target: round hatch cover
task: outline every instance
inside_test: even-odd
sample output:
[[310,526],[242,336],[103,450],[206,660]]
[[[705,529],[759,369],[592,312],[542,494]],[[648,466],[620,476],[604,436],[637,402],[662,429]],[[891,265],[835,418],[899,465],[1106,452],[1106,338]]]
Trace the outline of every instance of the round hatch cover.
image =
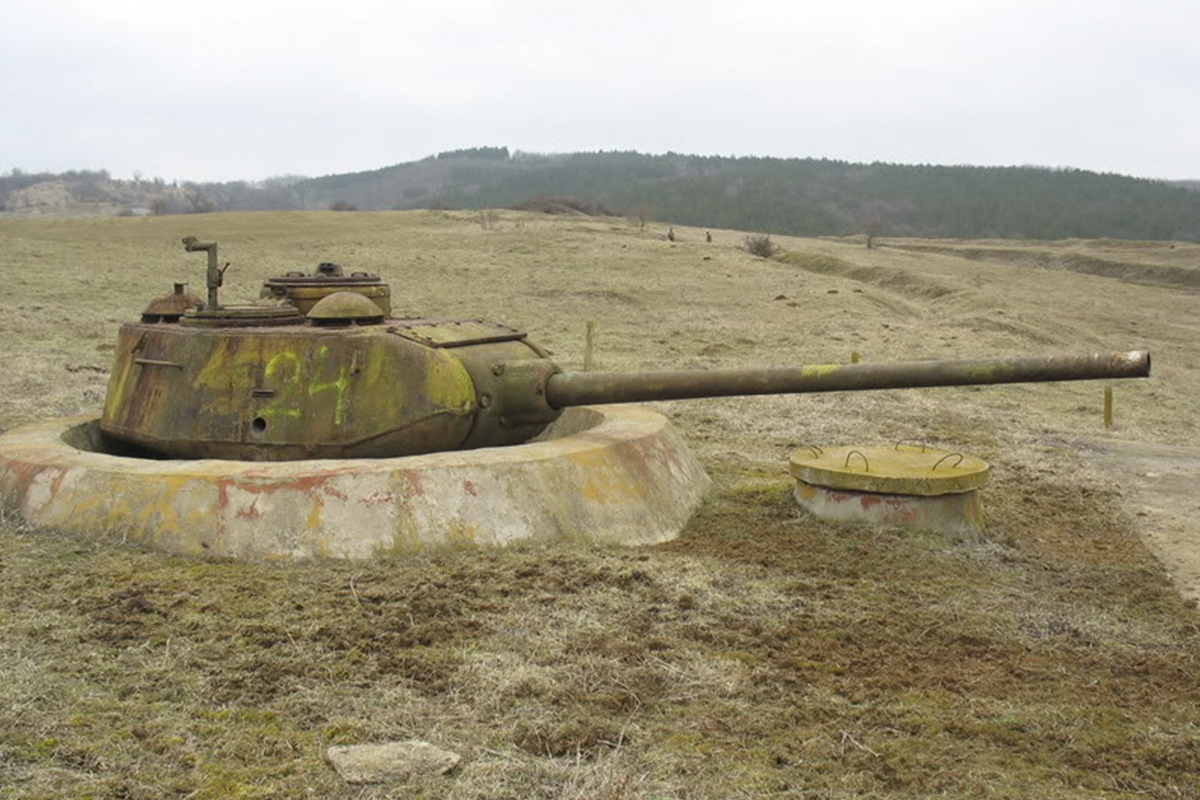
[[809,484],[829,489],[876,493],[931,496],[972,491],[986,484],[989,468],[986,462],[969,455],[917,446],[899,444],[891,447],[869,447],[847,446],[824,449],[812,446],[797,451],[790,459],[789,470],[794,477]]
[[266,327],[302,324],[305,317],[293,306],[234,305],[236,306],[223,306],[213,309],[206,308],[187,312],[182,321],[183,327]]

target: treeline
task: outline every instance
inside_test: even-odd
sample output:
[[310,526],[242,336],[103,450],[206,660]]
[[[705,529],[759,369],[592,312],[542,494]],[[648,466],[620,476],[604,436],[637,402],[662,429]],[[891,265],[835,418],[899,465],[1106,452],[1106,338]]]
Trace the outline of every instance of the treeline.
[[[797,235],[844,235],[860,233],[888,236],[1051,239],[1070,238],[1166,239],[1200,241],[1200,195],[1194,182],[1167,182],[1073,169],[873,164],[806,158],[791,159],[607,152],[542,155],[511,151],[505,147],[481,147],[440,153],[421,160],[375,170],[313,178],[286,176],[256,182],[184,183],[177,194],[159,198],[157,212],[272,209],[466,209],[535,207],[553,197],[555,210],[592,209],[679,224]],[[32,176],[0,177],[0,202],[7,188],[28,186]],[[74,173],[91,178],[107,173]]]
[[0,210],[3,210],[5,201],[11,192],[18,191],[40,183],[55,180],[62,180],[78,187],[81,202],[87,202],[97,195],[100,187],[111,181],[111,176],[107,170],[72,170],[61,173],[37,172],[28,172],[15,168],[8,172],[0,175]]
[[820,159],[739,158],[609,152],[544,155],[514,153],[499,159],[494,152],[460,151],[378,170],[325,177],[301,183],[299,187],[365,208],[426,208],[469,209],[515,207],[539,197],[565,198],[680,224],[798,235],[844,235],[871,231],[875,235],[961,238],[1108,238],[1200,240],[1200,195],[1181,184],[1073,169],[873,164]]

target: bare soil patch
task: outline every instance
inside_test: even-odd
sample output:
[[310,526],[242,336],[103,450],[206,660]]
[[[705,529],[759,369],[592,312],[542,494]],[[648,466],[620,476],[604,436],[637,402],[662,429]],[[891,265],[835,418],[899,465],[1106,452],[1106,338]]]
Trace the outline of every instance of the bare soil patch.
[[[1200,294],[1200,264],[1189,267],[1147,263],[1143,260],[1135,261],[1117,261],[1081,252],[1063,252],[1052,249],[1040,250],[1029,247],[1015,248],[982,248],[966,246],[946,246],[915,244],[896,244],[899,248],[918,252],[950,254],[956,257],[974,260],[1007,263],[1030,268],[1071,271],[1131,283],[1168,288]],[[1144,252],[1133,251],[1139,256]]]
[[1162,562],[1185,596],[1200,599],[1200,465],[1200,448],[1148,443],[1111,441],[1081,443],[1080,448],[1095,467],[1113,478],[1126,492],[1126,505],[1135,515],[1137,527],[1143,534],[1151,549]]

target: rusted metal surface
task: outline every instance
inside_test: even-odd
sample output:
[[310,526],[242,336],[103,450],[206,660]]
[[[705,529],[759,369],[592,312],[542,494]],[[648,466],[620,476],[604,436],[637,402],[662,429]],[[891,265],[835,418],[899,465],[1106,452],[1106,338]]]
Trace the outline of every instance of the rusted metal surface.
[[364,296],[351,292],[342,291],[332,293],[316,303],[306,316],[313,324],[330,326],[341,324],[347,325],[352,324],[364,325],[369,324],[377,324],[383,322],[384,314],[376,304]]
[[1142,351],[1052,357],[818,365],[779,369],[736,369],[692,371],[561,373],[550,378],[547,388],[549,402],[553,407],[667,400],[707,397],[847,391],[1148,377],[1151,364],[1149,353]]
[[447,348],[465,347],[473,345],[525,340],[527,336],[525,332],[497,323],[474,319],[461,320],[407,319],[394,321],[391,330],[397,334],[432,347]]
[[[138,323],[122,328],[101,425],[104,434],[159,454],[177,458],[223,458],[253,460],[388,456],[457,448],[471,429],[476,402],[473,384],[459,361],[432,348],[399,345],[403,341],[376,328],[330,329],[300,325],[275,328],[193,328]],[[174,369],[147,369],[137,361],[177,363]]]
[[179,323],[186,328],[198,327],[213,328],[250,328],[271,327],[285,325],[299,325],[304,323],[304,318],[294,306],[288,305],[263,306],[259,305],[238,305],[213,308],[207,307],[186,313]]
[[182,241],[186,251],[191,252],[207,252],[207,261],[206,284],[208,292],[207,309],[214,309],[220,308],[218,290],[223,284],[223,275],[230,265],[226,263],[223,267],[218,265],[216,242],[202,242],[193,237],[185,237]]
[[185,313],[202,308],[203,304],[199,298],[192,294],[187,292],[185,283],[175,283],[173,292],[155,299],[149,303],[142,313],[142,322],[178,322]]
[[379,276],[364,272],[356,272],[346,275],[340,265],[326,262],[319,265],[313,275],[295,271],[269,279],[263,283],[261,296],[287,300],[296,306],[302,314],[308,314],[316,303],[333,293],[349,291],[366,297],[378,306],[384,315],[390,315],[392,311],[390,287]]
[[[133,323],[122,327],[100,428],[109,437],[167,457],[260,460],[402,456],[443,450],[520,443],[534,437],[559,414],[546,406],[536,425],[528,415],[501,423],[505,405],[485,409],[482,397],[497,394],[493,364],[537,359],[537,353],[522,341],[505,341],[454,348],[434,347],[393,334],[385,324],[333,328],[301,324],[272,327],[233,327],[217,324],[197,326]],[[531,389],[530,396],[545,404]]]

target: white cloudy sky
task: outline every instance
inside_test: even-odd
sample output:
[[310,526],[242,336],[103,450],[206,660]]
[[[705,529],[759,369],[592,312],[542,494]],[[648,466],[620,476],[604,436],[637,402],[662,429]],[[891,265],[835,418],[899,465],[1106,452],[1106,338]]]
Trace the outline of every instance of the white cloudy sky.
[[281,173],[321,174],[378,167],[450,149],[487,144],[538,152],[607,149],[746,155],[816,156],[868,161],[1076,166],[1153,177],[1200,179],[1200,3],[1195,0],[841,0],[836,2],[555,0],[325,0],[211,0],[202,4],[169,0],[0,0],[0,171],[107,167],[113,174],[208,180],[263,177]]

